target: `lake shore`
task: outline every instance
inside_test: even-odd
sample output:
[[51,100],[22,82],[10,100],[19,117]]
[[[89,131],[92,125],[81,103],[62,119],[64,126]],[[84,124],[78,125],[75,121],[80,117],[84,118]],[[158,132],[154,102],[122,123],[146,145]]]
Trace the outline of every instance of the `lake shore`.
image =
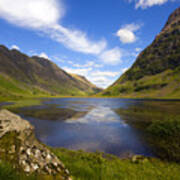
[[[144,131],[145,138],[149,144],[151,144],[157,154],[158,158],[151,158],[142,156],[142,159],[133,161],[133,157],[127,157],[122,159],[116,156],[100,152],[86,152],[82,150],[78,151],[70,150],[63,148],[50,148],[50,150],[60,158],[67,168],[68,168],[74,179],[97,179],[102,178],[106,180],[113,179],[140,179],[138,178],[147,179],[178,179],[180,170],[179,157],[180,151],[178,143],[179,143],[179,122],[180,116],[178,108],[178,101],[173,101],[173,103],[168,104],[169,101],[149,101],[145,101],[144,106],[132,106],[127,109],[125,108],[117,108],[115,112],[124,117],[126,122],[140,131]],[[15,111],[24,107],[38,106],[44,104],[42,101],[36,100],[32,100],[28,101],[22,101],[16,104],[6,106]],[[9,173],[18,179],[19,177],[18,173],[8,164],[4,164],[0,163],[0,177],[4,177]],[[53,119],[63,114],[57,110],[59,113],[54,116],[47,114],[48,110],[44,109],[41,114],[39,110],[37,115],[32,110],[28,111],[28,116],[32,114],[36,117],[44,119],[45,116],[49,119]],[[28,177],[30,180],[34,178],[33,174],[32,177]],[[44,179],[40,175],[39,179]],[[36,175],[35,180],[39,178]],[[23,175],[26,180],[26,175]]]

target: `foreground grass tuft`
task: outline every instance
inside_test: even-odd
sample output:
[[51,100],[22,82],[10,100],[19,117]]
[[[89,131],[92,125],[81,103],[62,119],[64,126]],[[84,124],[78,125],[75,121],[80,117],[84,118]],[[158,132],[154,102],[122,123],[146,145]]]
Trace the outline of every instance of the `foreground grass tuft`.
[[162,180],[160,179],[167,180],[178,180],[180,176],[180,164],[164,162],[157,159],[150,159],[147,161],[137,163],[133,163],[130,159],[126,159],[122,160],[115,156],[101,153],[89,153],[81,151],[73,151],[65,149],[53,149],[54,153],[59,157],[70,171],[75,180],[122,180],[150,180]]

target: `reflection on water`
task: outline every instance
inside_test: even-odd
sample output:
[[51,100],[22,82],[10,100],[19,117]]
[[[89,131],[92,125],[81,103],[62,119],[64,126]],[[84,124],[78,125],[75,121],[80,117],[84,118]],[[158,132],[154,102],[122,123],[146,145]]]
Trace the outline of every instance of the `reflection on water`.
[[72,118],[66,120],[66,123],[86,123],[91,124],[96,123],[94,124],[101,123],[115,123],[115,122],[119,124],[125,125],[125,123],[121,120],[120,119],[117,114],[113,111],[112,112],[111,108],[107,107],[99,106],[101,107],[94,108],[89,112],[85,116],[78,119],[72,117]]
[[44,104],[49,105],[56,104],[58,108],[67,108],[82,112],[87,111],[80,116],[73,116],[63,121],[58,121],[42,120],[35,118],[30,117],[26,117],[35,127],[37,137],[44,143],[51,146],[56,147],[63,147],[71,149],[82,149],[88,151],[100,151],[117,155],[122,156],[128,153],[133,154],[152,155],[150,150],[142,141],[142,136],[139,132],[128,125],[123,120],[119,115],[115,113],[115,109],[121,107],[127,107],[136,104],[138,105],[140,102],[132,100],[108,99],[74,99],[69,98],[65,99],[51,99]]

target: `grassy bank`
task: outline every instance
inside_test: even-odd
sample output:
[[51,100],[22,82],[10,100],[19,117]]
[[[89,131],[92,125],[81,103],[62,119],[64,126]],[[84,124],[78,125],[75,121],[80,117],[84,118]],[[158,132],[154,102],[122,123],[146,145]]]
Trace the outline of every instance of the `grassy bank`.
[[[179,163],[164,161],[154,158],[147,158],[137,161],[132,161],[132,159],[120,159],[116,156],[100,153],[90,153],[82,151],[73,151],[65,149],[59,148],[50,148],[53,153],[62,161],[69,170],[74,180],[133,180],[153,180],[179,180],[180,174],[180,165]],[[7,158],[0,161],[0,180],[59,180],[57,176],[50,176],[39,174],[26,175],[22,171],[13,169],[12,164],[3,161]],[[12,134],[6,136],[2,139],[1,145],[2,147],[7,146],[14,140],[15,136]],[[9,159],[10,157],[6,157]],[[15,160],[12,161],[15,162]]]
[[[122,160],[114,156],[110,155],[104,155],[101,153],[89,153],[81,151],[72,151],[64,149],[53,149],[54,153],[58,156],[70,171],[74,180],[133,180],[141,180],[139,179],[146,180],[162,180],[160,179],[167,180],[179,180],[180,174],[180,164],[164,162],[157,159],[149,159],[149,160],[137,163],[133,163],[131,160],[125,159],[127,160]],[[8,164],[1,162],[0,165],[0,179],[2,180],[6,179],[7,180],[46,180],[57,179],[52,176],[35,175],[27,176],[21,172],[16,171]]]
[[100,180],[98,179],[107,180],[125,180],[123,179],[130,180],[137,180],[144,179],[149,180],[164,179],[162,180],[171,179],[179,179],[180,175],[180,164],[164,162],[157,159],[151,159],[137,163],[133,163],[130,159],[123,159],[125,160],[120,159],[115,156],[99,153],[89,153],[81,151],[72,151],[64,149],[57,149],[53,150],[58,157],[62,159],[62,160],[66,166],[70,171],[75,179],[86,180]]
[[180,102],[160,102],[154,101],[146,102],[140,106],[131,106],[130,108],[126,109],[120,109],[116,110],[117,113],[125,119],[130,124],[144,133],[145,139],[152,147],[154,151],[154,153],[162,159],[165,160],[175,161],[180,162],[180,140],[179,142],[180,136],[180,114],[179,110]]
[[[143,132],[145,136],[145,140],[152,146],[155,153],[161,159],[153,158],[146,158],[142,161],[134,162],[130,159],[119,159],[118,157],[101,153],[90,153],[82,151],[74,151],[58,148],[57,149],[51,148],[51,149],[65,165],[69,170],[74,180],[132,180],[153,180],[179,180],[180,174],[180,124],[180,111],[179,113],[180,102],[176,101],[170,103],[167,101],[145,101],[143,104],[129,107],[125,109],[117,109],[116,112],[131,125]],[[23,173],[13,169],[12,166],[2,161],[0,163],[0,180],[41,180],[46,180],[57,179],[52,176],[35,175],[27,176]],[[32,110],[27,111],[26,113],[34,114],[35,117],[44,119],[44,117],[48,117],[50,119],[54,119],[62,113],[54,107],[54,113],[50,115],[48,109],[43,109],[36,113]],[[30,99],[26,101],[20,101],[16,104],[6,106],[10,109],[24,107],[24,106],[39,105],[42,101]],[[7,142],[10,142],[9,137]],[[71,113],[74,115],[75,111]]]
[[6,162],[2,161],[0,163],[0,180],[59,180],[59,177],[44,175],[40,175],[34,174],[28,175],[20,171],[18,171],[12,167],[12,165]]

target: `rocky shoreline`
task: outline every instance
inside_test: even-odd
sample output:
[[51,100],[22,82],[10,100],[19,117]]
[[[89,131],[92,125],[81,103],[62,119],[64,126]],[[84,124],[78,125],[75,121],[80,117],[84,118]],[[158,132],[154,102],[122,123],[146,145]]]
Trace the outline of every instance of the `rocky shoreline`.
[[53,176],[57,175],[61,177],[61,179],[70,180],[70,174],[68,170],[67,170],[62,162],[44,145],[39,142],[36,138],[34,134],[34,127],[27,121],[23,119],[19,116],[12,113],[6,110],[1,110],[0,113],[0,160],[4,160],[12,163],[15,168],[23,171],[28,174],[36,173],[41,174],[53,175]]

